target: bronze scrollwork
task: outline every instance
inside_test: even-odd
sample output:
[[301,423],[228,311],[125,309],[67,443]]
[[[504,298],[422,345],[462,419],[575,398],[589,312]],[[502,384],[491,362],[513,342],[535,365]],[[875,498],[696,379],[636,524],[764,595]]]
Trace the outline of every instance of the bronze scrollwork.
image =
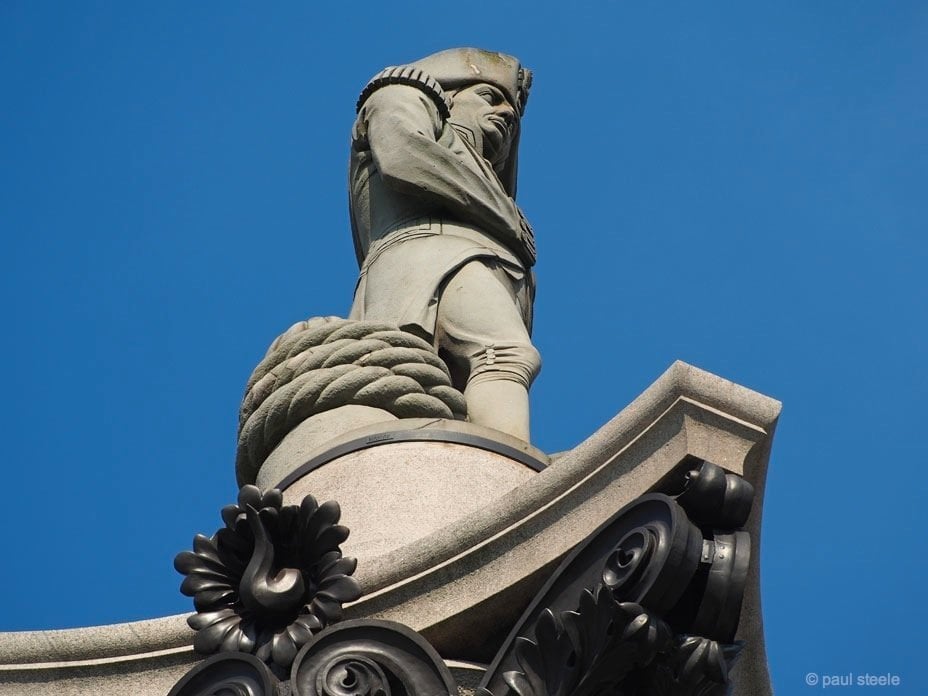
[[193,645],[198,653],[237,652],[254,654],[278,673],[284,675],[300,648],[324,627],[342,618],[342,604],[359,598],[362,590],[352,576],[357,560],[343,557],[339,546],[348,536],[348,528],[337,524],[341,512],[334,500],[319,505],[312,496],[306,496],[300,505],[283,505],[281,492],[275,489],[262,494],[256,486],[243,486],[237,503],[221,510],[226,526],[209,538],[197,534],[191,551],[183,551],[175,559],[175,568],[185,576],[180,592],[193,597],[196,611],[187,621],[197,631]]
[[[742,647],[734,642],[750,556],[750,535],[735,528],[747,520],[754,492],[748,483],[708,462],[682,462],[688,473],[667,492],[645,494],[620,510],[563,561],[510,632],[478,687],[479,696],[594,696],[607,692],[629,695],[723,696],[729,689],[729,672]],[[244,487],[237,503],[222,510],[226,526],[210,538],[197,535],[192,552],[179,553],[174,565],[187,576],[181,590],[194,598],[198,613],[188,620],[198,631],[193,644],[200,653],[221,653],[193,669],[175,687],[170,696],[278,696],[278,677],[291,676],[280,687],[293,696],[449,696],[458,692],[454,679],[435,649],[420,634],[398,623],[368,618],[341,622],[341,603],[360,597],[360,589],[351,575],[357,562],[341,556],[339,546],[349,531],[338,524],[339,508],[333,501],[320,505],[308,495],[299,506],[283,506],[280,491]]]

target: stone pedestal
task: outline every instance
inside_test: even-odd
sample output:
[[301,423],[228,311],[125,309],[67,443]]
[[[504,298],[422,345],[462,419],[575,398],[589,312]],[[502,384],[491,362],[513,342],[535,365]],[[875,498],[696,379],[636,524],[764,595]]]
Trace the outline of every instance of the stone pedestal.
[[[546,467],[548,457],[540,450],[498,431],[463,422],[440,419],[397,419],[352,430],[299,457],[290,453],[301,444],[299,428],[286,438],[270,457],[257,478],[260,488],[281,488],[286,503],[297,504],[308,494],[338,501],[342,511],[341,522],[353,531],[342,547],[345,554],[365,563],[408,545],[476,511],[490,501],[505,495]],[[278,482],[264,472],[268,469],[280,472],[279,461],[300,462]]]

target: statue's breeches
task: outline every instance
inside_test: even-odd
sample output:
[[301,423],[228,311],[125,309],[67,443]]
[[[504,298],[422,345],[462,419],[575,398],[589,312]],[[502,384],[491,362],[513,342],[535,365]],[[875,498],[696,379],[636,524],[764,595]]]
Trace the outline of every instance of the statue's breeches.
[[508,380],[516,382],[528,389],[541,367],[540,353],[530,344],[495,344],[484,347],[472,354],[469,359],[470,369],[469,385],[485,381]]
[[477,381],[504,379],[521,383],[527,388],[540,370],[540,356],[531,342],[529,331],[533,296],[532,277],[509,252],[481,234],[459,228],[454,231],[470,234],[441,234],[417,228],[392,235],[373,248],[362,269],[350,318],[393,322],[433,342],[451,369],[455,386],[461,389]]
[[478,259],[470,262],[457,271],[445,284],[439,301],[436,334],[436,342],[454,369],[457,378],[468,386],[485,381],[507,380],[517,382],[527,389],[541,368],[540,355],[532,344],[523,319],[524,314],[522,304],[525,299],[524,276],[520,279],[513,278],[499,263],[491,259]]

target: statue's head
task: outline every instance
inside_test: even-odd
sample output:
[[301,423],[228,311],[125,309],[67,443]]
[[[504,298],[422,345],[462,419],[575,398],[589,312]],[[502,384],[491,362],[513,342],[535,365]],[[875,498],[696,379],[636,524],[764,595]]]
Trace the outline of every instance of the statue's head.
[[520,120],[525,108],[531,83],[531,72],[521,66],[516,58],[504,54],[472,48],[459,48],[442,51],[410,64],[421,69],[437,81],[452,98],[451,121],[471,129],[477,128],[481,131],[485,157],[493,163],[510,195],[515,196]]
[[450,93],[452,100],[450,120],[455,125],[465,128],[468,132],[473,133],[482,150],[482,154],[500,171],[504,168],[509,157],[513,139],[518,131],[518,118],[515,109],[497,87],[489,83],[479,82]]

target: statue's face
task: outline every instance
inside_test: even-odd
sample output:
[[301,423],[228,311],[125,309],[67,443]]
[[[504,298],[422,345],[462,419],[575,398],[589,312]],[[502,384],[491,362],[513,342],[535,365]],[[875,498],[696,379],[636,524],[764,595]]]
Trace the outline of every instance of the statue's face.
[[460,89],[452,97],[451,120],[472,130],[482,141],[482,155],[494,165],[501,165],[506,161],[518,123],[516,112],[499,89],[491,84],[479,83]]

